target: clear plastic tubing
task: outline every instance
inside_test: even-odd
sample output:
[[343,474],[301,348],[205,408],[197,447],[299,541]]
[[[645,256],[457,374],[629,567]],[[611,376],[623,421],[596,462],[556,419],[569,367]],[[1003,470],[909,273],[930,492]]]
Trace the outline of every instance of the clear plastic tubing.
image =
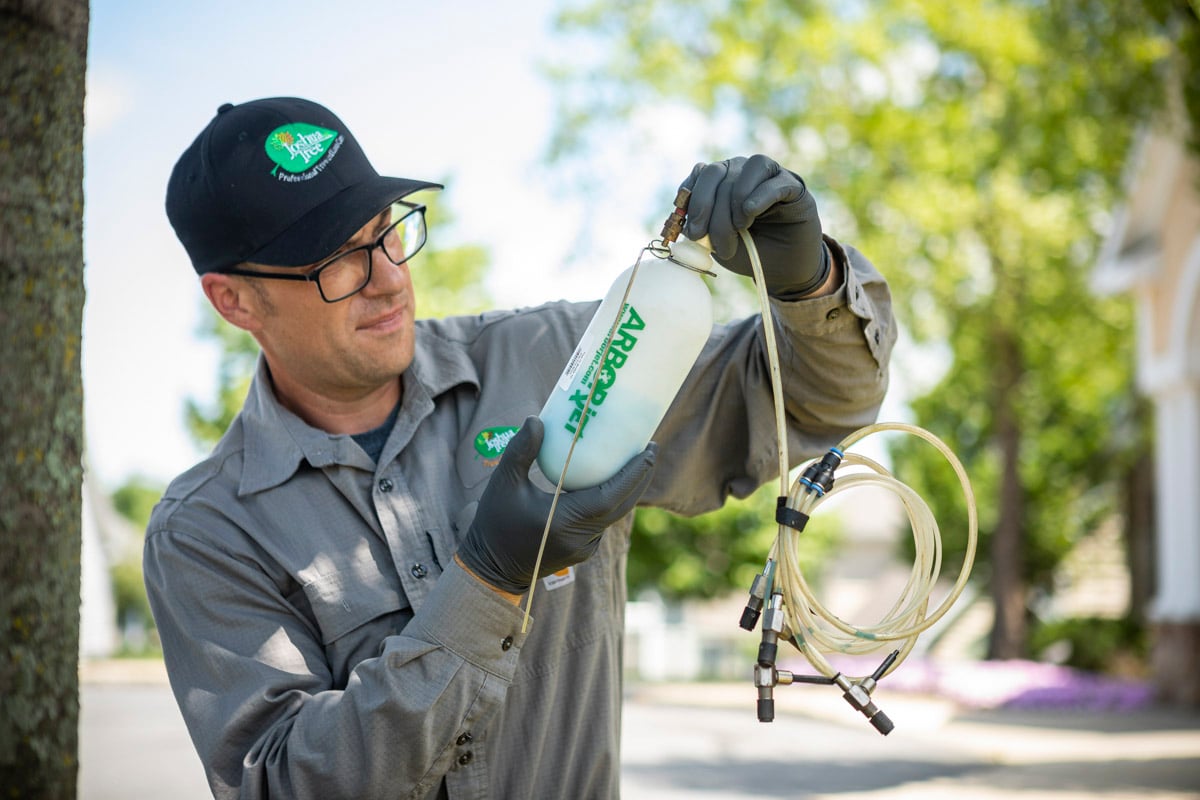
[[[712,303],[708,288],[697,270],[711,272],[715,269],[709,249],[682,237],[670,245],[672,258],[694,269],[643,251],[632,287],[628,286],[634,266],[618,276],[589,324],[540,413],[546,431],[538,459],[539,467],[549,480],[557,482],[562,476],[562,488],[572,490],[596,485],[613,476],[627,461],[646,447],[697,358],[712,329]],[[607,353],[604,346],[628,287],[629,293]],[[570,464],[565,477],[561,474],[570,452]]]

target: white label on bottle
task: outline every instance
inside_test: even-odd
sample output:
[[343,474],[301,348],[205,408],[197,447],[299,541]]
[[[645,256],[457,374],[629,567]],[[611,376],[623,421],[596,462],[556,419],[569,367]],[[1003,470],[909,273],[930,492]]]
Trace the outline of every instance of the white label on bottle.
[[579,370],[585,358],[585,352],[584,343],[581,343],[574,351],[565,367],[558,383],[558,388],[563,391],[567,391],[574,381],[575,376]]

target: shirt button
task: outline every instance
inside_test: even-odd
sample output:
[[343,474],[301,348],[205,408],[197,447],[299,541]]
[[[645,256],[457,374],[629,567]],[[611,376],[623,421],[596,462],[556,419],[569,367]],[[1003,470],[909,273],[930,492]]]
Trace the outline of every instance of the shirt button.
[[390,479],[384,478],[379,481],[378,486],[381,492],[387,493],[393,490],[394,486],[393,482]]
[[835,320],[840,316],[841,312],[840,308],[833,308],[827,313],[826,318],[828,320]]
[[428,574],[428,570],[426,566],[420,563],[414,563],[411,568],[410,571],[414,578],[421,579],[425,578]]
[[507,636],[502,640],[501,645],[502,650],[507,651],[512,647],[513,643],[513,637]]
[[469,732],[464,732],[457,740],[457,745],[461,746],[466,744],[472,741],[474,736]]
[[472,751],[467,751],[459,756],[457,760],[459,765],[465,766],[469,764],[473,759],[473,755]]

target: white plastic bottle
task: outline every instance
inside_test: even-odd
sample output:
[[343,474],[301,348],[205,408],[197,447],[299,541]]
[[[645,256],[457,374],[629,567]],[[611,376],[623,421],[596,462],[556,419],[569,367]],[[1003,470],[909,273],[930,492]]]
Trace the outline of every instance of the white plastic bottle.
[[697,270],[714,271],[710,250],[683,237],[670,245],[673,258],[694,268],[690,269],[645,251],[604,364],[599,361],[633,267],[619,274],[590,323],[540,413],[546,431],[537,462],[549,481],[557,483],[580,423],[585,401],[597,376],[601,381],[593,396],[562,486],[568,490],[594,486],[608,479],[647,445],[702,349],[712,329],[712,305],[709,290]]

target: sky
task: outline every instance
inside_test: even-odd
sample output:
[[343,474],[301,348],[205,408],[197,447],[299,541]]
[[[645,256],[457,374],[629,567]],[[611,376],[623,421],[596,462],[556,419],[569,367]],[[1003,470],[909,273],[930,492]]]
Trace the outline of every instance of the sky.
[[679,109],[650,108],[625,125],[641,132],[637,149],[622,135],[603,140],[589,153],[590,165],[608,176],[601,189],[585,195],[573,185],[565,169],[546,165],[545,155],[554,124],[554,89],[544,75],[545,64],[574,61],[587,50],[553,32],[550,21],[561,0],[366,3],[355,0],[274,4],[239,0],[181,3],[141,0],[92,0],[85,128],[85,284],[83,366],[89,475],[109,491],[134,475],[163,485],[204,455],[187,436],[183,410],[189,397],[205,404],[216,394],[217,346],[198,335],[208,311],[196,276],[163,211],[166,182],[173,164],[223,103],[283,95],[303,96],[329,106],[352,130],[379,173],[444,182],[444,204],[455,218],[445,244],[482,244],[492,254],[487,286],[498,307],[532,305],[548,300],[597,298],[658,231],[648,221],[665,217],[676,187],[717,138],[736,139],[735,133]]

